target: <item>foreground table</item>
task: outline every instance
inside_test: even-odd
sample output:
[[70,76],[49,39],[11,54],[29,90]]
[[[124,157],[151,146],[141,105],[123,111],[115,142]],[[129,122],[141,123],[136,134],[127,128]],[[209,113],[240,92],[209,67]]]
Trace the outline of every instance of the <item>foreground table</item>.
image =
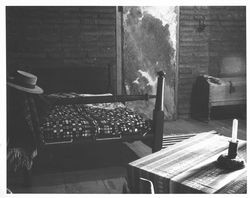
[[[128,165],[128,184],[132,193],[143,193],[141,178],[145,178],[153,182],[155,193],[246,193],[247,179],[247,174],[246,167],[236,171],[230,171],[219,168],[216,162],[217,158],[222,154],[227,154],[229,142],[230,138],[218,134],[214,131],[201,133],[166,148],[135,161]],[[238,149],[238,156],[242,158],[246,161],[246,141],[239,140]]]

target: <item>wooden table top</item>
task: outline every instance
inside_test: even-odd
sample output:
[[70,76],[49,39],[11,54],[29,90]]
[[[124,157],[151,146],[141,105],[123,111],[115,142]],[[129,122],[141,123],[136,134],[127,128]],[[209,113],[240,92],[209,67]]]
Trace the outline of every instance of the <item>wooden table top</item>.
[[[241,193],[246,191],[246,167],[236,171],[230,171],[219,168],[216,162],[217,158],[222,154],[227,154],[229,142],[230,138],[218,134],[214,131],[201,133],[166,148],[130,163],[128,167],[129,185],[133,192],[140,192],[140,178],[144,178],[153,182],[156,193]],[[238,156],[246,161],[246,141],[239,140],[238,149]]]

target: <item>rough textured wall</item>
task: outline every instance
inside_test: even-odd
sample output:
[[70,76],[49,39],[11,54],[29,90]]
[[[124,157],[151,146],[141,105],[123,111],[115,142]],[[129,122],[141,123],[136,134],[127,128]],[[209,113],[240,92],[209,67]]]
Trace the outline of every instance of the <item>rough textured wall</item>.
[[[178,117],[190,117],[190,101],[192,86],[197,76],[201,74],[207,74],[215,76],[219,76],[224,72],[232,72],[231,76],[237,73],[245,74],[246,42],[246,11],[245,7],[235,7],[231,6],[227,7],[213,7],[215,6],[208,7],[204,6],[200,7],[189,6],[180,7],[179,36],[179,74],[178,83],[178,104],[177,108]],[[202,27],[204,23],[204,30]]]
[[115,7],[77,7],[52,6],[46,7],[39,6],[37,7],[20,7],[7,7],[6,11],[7,33],[7,70],[14,70],[21,67],[27,68],[34,67],[53,68],[68,67],[82,67],[87,66],[100,67],[108,65],[115,67],[116,63],[116,11]]
[[230,7],[210,7],[209,23],[211,23],[210,28],[209,51],[209,74],[214,76],[229,75],[238,75],[246,73],[246,7],[236,7],[232,6]]
[[[143,94],[147,93],[152,94],[156,94],[157,72],[158,71],[162,70],[166,72],[166,77],[165,100],[164,107],[166,118],[172,119],[175,113],[175,99],[174,95],[175,79],[176,52],[175,47],[176,39],[175,35],[176,35],[177,14],[174,7],[165,8],[149,7],[125,7],[124,10],[124,77],[125,89],[127,94]],[[136,110],[151,116],[154,105],[154,101],[150,100],[149,102],[138,102],[133,106]],[[170,30],[170,22],[165,20],[166,18],[171,19],[171,33]],[[163,15],[159,15],[160,12]]]

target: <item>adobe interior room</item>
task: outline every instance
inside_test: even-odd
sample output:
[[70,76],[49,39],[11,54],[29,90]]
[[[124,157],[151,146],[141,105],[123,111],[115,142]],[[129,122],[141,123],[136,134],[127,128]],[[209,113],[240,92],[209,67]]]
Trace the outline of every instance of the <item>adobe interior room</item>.
[[6,188],[8,193],[238,193],[247,193],[246,160],[246,6],[171,6],[167,7],[145,6],[6,6],[7,112],[7,137],[6,141],[7,153]]

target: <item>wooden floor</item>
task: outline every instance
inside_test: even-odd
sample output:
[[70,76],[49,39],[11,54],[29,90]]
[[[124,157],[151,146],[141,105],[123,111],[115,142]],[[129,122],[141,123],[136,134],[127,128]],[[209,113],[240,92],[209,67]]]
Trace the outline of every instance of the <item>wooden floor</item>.
[[[32,178],[32,187],[23,187],[19,185],[11,186],[10,189],[15,193],[123,193],[123,184],[127,181],[125,180],[126,174],[126,164],[138,158],[146,155],[151,152],[150,148],[138,140],[137,142],[118,145],[109,149],[99,148],[95,151],[83,150],[80,155],[78,154],[75,156],[63,154],[63,158],[57,159],[50,165],[45,165],[35,169]],[[204,132],[214,130],[223,135],[230,137],[232,129],[232,119],[220,120],[213,120],[209,122],[202,122],[190,119],[188,120],[183,120],[169,121],[165,122],[164,131],[164,136],[180,134],[188,134]],[[238,138],[246,140],[246,120],[239,120]]]
[[[165,122],[164,129],[164,135],[180,134],[195,133],[204,132],[214,130],[223,135],[229,137],[231,137],[232,131],[232,123],[233,119],[212,120],[208,122],[204,121],[199,121],[191,119],[186,120],[182,119],[181,120],[173,121],[169,121]],[[245,119],[239,119],[238,122],[238,138],[244,140],[246,140],[246,124],[247,124]]]

